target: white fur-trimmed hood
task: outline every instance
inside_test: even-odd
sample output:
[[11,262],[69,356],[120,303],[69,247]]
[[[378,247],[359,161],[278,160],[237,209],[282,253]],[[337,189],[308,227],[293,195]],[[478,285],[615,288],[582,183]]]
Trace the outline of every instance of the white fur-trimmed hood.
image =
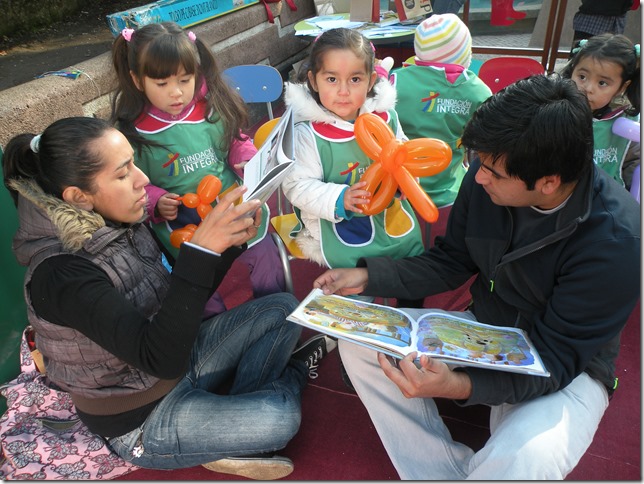
[[[317,103],[311,94],[306,83],[291,83],[289,82],[285,84],[285,93],[284,97],[286,105],[292,107],[295,123],[302,121],[310,121],[331,124],[338,122],[339,118],[335,115]],[[379,77],[374,86],[375,96],[367,98],[359,113],[374,112],[383,112],[395,108],[397,97],[396,89],[385,79]]]

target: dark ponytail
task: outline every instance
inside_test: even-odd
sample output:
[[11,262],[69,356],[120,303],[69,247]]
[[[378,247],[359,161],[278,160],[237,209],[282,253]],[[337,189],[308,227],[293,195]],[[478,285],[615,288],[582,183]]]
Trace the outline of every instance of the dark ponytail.
[[72,117],[61,119],[53,123],[38,137],[31,133],[20,134],[11,139],[6,146],[3,162],[4,183],[16,204],[19,195],[6,185],[10,179],[34,179],[44,192],[62,199],[63,190],[70,186],[77,186],[82,190],[92,193],[95,175],[103,168],[103,160],[100,152],[92,147],[92,143],[104,135],[107,130],[114,129],[108,122],[97,118],[83,117]]

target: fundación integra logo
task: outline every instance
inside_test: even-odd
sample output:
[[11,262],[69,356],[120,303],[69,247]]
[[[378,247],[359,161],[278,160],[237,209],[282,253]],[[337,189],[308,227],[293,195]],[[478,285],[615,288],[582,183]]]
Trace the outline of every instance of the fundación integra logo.
[[167,176],[178,176],[182,174],[197,172],[202,169],[215,165],[216,169],[215,175],[220,176],[222,170],[217,156],[213,148],[209,147],[199,152],[183,156],[179,153],[167,153],[168,161],[161,166],[168,169]]
[[441,98],[439,92],[430,91],[428,96],[421,98],[421,102],[424,103],[422,110],[424,112],[446,113],[453,114],[464,115],[469,116],[471,111],[472,101],[447,98]]

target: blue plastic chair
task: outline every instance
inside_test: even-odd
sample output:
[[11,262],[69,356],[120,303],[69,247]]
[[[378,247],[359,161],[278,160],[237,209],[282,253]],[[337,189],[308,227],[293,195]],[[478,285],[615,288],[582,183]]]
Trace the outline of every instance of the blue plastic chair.
[[269,119],[273,119],[272,102],[279,99],[283,90],[283,81],[281,75],[277,69],[271,66],[262,64],[256,64],[254,65],[241,65],[231,67],[223,71],[223,76],[232,87],[237,90],[246,103],[266,103]]

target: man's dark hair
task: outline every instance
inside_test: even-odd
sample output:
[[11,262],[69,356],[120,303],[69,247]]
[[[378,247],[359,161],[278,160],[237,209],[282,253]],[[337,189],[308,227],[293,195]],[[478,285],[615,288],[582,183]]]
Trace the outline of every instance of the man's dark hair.
[[494,163],[504,157],[505,170],[509,176],[521,179],[531,191],[537,180],[547,175],[559,175],[563,184],[578,181],[593,164],[593,140],[592,113],[586,97],[571,80],[554,75],[535,75],[510,85],[485,101],[476,111],[466,126],[462,138],[462,144],[468,149],[491,155]]

